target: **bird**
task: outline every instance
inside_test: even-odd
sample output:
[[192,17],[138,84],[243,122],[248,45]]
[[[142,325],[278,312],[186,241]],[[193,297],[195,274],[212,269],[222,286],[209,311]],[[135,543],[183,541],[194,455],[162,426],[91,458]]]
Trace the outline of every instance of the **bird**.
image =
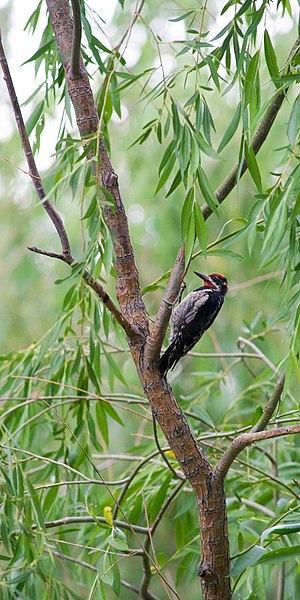
[[223,304],[225,296],[228,291],[228,283],[227,278],[223,275],[215,272],[208,275],[195,271],[193,272],[203,280],[204,284],[187,295],[172,312],[171,319],[171,329],[169,345],[159,360],[159,370],[164,377],[170,369],[173,369],[180,359],[190,350],[191,350],[200,339],[206,330],[210,327],[217,316]]

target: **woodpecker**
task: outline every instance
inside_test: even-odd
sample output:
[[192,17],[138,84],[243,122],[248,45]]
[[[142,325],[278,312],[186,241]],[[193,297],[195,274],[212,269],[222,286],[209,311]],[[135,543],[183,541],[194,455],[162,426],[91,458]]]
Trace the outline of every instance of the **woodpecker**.
[[171,321],[171,333],[168,347],[160,359],[159,366],[161,372],[164,376],[169,369],[173,369],[177,363],[188,351],[192,349],[205,332],[212,324],[220,310],[223,304],[224,298],[228,290],[228,283],[226,277],[218,273],[213,273],[207,275],[194,271],[195,274],[203,280],[204,284],[200,287],[189,293],[172,312]]

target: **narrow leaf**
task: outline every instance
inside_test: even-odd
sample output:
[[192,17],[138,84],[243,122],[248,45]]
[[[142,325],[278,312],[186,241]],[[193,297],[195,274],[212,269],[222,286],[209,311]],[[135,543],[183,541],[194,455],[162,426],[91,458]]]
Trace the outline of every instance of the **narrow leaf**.
[[205,221],[200,207],[196,202],[194,205],[194,210],[195,228],[197,237],[204,256],[206,255],[207,247],[207,233]]
[[238,557],[235,561],[232,568],[231,573],[231,577],[235,577],[244,571],[244,569],[251,567],[266,553],[266,549],[260,546],[256,545],[247,552]]
[[245,107],[249,104],[253,96],[255,87],[255,81],[258,68],[260,53],[258,50],[251,59],[246,73],[244,85],[245,99]]
[[283,525],[276,525],[272,527],[265,530],[261,536],[261,543],[263,543],[266,538],[267,537],[271,534],[275,534],[280,536],[283,535],[289,535],[291,534],[300,532],[300,522],[295,522],[297,523],[291,523]]
[[300,557],[300,545],[296,546],[288,547],[281,548],[267,552],[259,559],[259,564],[266,563],[271,563],[273,564],[282,562]]
[[180,169],[175,176],[171,185],[166,195],[166,197],[167,197],[172,194],[181,182],[182,181],[181,176],[181,174]]
[[245,156],[248,168],[251,176],[259,192],[262,192],[262,184],[260,172],[253,149],[250,145],[249,147],[246,141],[245,142]]
[[182,239],[184,239],[187,233],[188,226],[192,211],[193,211],[194,193],[194,187],[190,188],[185,198],[182,210],[181,219],[181,233]]
[[241,114],[241,103],[239,103],[231,121],[230,122],[226,130],[218,148],[218,153],[220,153],[226,146],[232,138],[236,131],[240,120]]
[[155,192],[156,195],[159,191],[165,184],[168,180],[172,172],[176,159],[176,157],[175,153],[171,153],[173,154],[170,154],[168,162],[167,162],[163,171],[161,175],[157,186]]
[[265,30],[264,35],[264,48],[266,61],[268,70],[273,80],[275,79],[279,79],[280,76],[275,52],[268,32],[269,31]]
[[296,99],[293,106],[290,117],[287,130],[288,137],[291,148],[295,148],[294,147],[299,136],[300,126],[300,93]]
[[37,123],[42,114],[44,106],[44,100],[42,100],[34,109],[27,121],[26,126],[26,130],[29,137],[30,135]]
[[208,205],[215,214],[218,214],[218,203],[213,190],[203,169],[200,164],[198,171],[198,179],[201,191],[203,195],[204,199]]

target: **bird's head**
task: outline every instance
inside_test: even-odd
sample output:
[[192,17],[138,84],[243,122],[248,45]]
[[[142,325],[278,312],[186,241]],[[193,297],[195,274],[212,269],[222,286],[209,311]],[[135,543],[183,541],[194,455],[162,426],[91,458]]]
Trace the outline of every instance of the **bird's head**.
[[212,273],[208,275],[207,275],[194,271],[195,274],[202,279],[204,283],[204,287],[215,289],[217,289],[223,293],[224,295],[227,293],[228,289],[228,283],[227,279],[224,275],[217,273]]

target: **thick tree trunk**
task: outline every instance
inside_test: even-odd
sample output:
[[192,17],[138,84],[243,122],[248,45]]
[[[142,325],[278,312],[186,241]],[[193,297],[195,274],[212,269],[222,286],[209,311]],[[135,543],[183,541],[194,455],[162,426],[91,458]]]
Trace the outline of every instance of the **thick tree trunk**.
[[227,522],[226,502],[223,484],[213,473],[206,479],[206,484],[201,497],[198,500],[201,547],[201,560],[198,569],[198,574],[201,580],[203,600],[229,600],[231,596],[230,580],[229,576],[230,562]]
[[201,558],[198,569],[198,573],[201,583],[203,600],[231,600],[231,591],[229,574],[230,566],[230,557],[227,522],[227,515],[223,479],[216,475],[201,448],[192,434],[189,426],[166,380],[162,378],[157,368],[143,365],[140,360],[137,368],[144,390],[156,418],[169,444],[182,468],[184,473],[194,490],[198,502],[201,549]]

